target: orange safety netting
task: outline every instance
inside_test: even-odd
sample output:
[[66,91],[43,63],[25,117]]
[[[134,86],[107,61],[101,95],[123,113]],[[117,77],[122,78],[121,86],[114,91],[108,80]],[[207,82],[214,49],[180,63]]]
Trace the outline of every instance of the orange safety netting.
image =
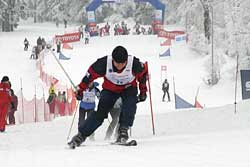
[[39,58],[36,63],[36,67],[40,74],[40,78],[46,86],[50,86],[51,83],[54,83],[56,89],[61,90],[65,90],[67,93],[67,98],[66,103],[63,102],[56,98],[54,99],[52,103],[48,104],[46,101],[45,97],[40,98],[42,99],[37,99],[36,96],[31,100],[27,100],[21,95],[23,95],[22,91],[21,93],[18,97],[19,105],[18,104],[18,109],[16,113],[16,118],[17,122],[22,123],[38,122],[47,121],[52,121],[55,117],[72,115],[74,112],[76,108],[76,99],[73,94],[74,94],[74,90],[71,88],[67,88],[67,86],[59,84],[59,80],[57,79],[53,76],[48,74],[43,70],[44,58],[45,54],[47,53],[44,52],[40,53]]

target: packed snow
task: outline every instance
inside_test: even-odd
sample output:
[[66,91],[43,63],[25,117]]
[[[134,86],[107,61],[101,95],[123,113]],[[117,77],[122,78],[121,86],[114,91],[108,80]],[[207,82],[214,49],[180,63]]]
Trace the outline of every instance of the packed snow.
[[[209,57],[201,57],[191,50],[186,43],[173,43],[171,47],[171,56],[164,58],[158,57],[168,48],[159,46],[163,40],[153,35],[139,35],[95,37],[91,38],[89,45],[84,45],[83,41],[72,44],[74,50],[63,50],[63,53],[71,60],[59,60],[75,84],[79,83],[89,66],[98,58],[110,54],[115,46],[122,45],[126,47],[129,53],[149,63],[149,68],[155,126],[155,135],[152,134],[152,130],[149,97],[145,103],[138,104],[137,114],[132,131],[132,139],[138,140],[138,147],[127,147],[110,145],[110,141],[104,141],[106,128],[109,123],[107,119],[96,132],[94,141],[87,140],[81,147],[71,150],[67,148],[67,137],[73,116],[57,117],[54,121],[24,124],[18,124],[14,126],[8,126],[6,132],[0,134],[0,158],[1,166],[12,167],[77,166],[101,166],[105,167],[152,166],[191,167],[249,167],[250,161],[249,155],[250,151],[250,114],[248,110],[250,106],[250,100],[241,101],[241,88],[238,82],[236,114],[234,103],[234,93],[235,79],[227,73],[234,72],[235,64],[235,59],[225,58],[224,69],[222,78],[218,84],[212,87],[205,84],[203,80],[206,75],[205,65],[208,61]],[[1,65],[0,76],[9,75],[14,91],[18,92],[21,87],[21,80],[25,98],[31,99],[34,95],[35,88],[38,96],[42,96],[42,88],[46,90],[46,98],[48,89],[39,78],[39,74],[35,66],[35,60],[30,60],[31,46],[28,51],[23,51],[23,41],[26,36],[32,46],[38,37],[45,37],[46,41],[51,41],[55,34],[62,34],[76,30],[76,25],[65,29],[61,27],[57,28],[54,24],[48,23],[36,24],[26,21],[21,23],[17,30],[11,33],[0,32]],[[71,85],[70,83],[52,55],[48,54],[45,59],[45,71],[59,79],[61,84]],[[192,109],[174,110],[174,82],[176,93],[189,102],[193,104],[196,93],[199,87],[198,99],[205,109]],[[171,102],[162,102],[162,94],[161,85],[165,77],[170,81]],[[75,118],[71,136],[77,132],[77,117]],[[161,74],[161,65],[167,65],[167,74]]]

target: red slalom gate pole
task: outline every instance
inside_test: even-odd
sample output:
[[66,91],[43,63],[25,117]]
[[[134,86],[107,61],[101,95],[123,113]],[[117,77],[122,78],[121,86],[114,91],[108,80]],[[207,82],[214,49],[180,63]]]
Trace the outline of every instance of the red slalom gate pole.
[[[150,83],[149,74],[147,75],[148,87],[149,91],[150,103],[151,115],[151,119],[152,127],[153,135],[155,135],[155,130],[154,121],[154,117],[152,103],[151,88]],[[148,73],[148,62],[145,62],[145,67]]]

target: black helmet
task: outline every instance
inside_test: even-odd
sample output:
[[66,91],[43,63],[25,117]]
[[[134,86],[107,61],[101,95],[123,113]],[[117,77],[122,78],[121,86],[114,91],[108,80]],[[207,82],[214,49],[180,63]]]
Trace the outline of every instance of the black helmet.
[[122,63],[126,62],[128,57],[128,53],[126,49],[122,46],[118,46],[113,50],[112,55],[112,57],[114,61],[118,63]]
[[9,77],[8,76],[4,76],[1,81],[1,82],[5,82],[9,81]]

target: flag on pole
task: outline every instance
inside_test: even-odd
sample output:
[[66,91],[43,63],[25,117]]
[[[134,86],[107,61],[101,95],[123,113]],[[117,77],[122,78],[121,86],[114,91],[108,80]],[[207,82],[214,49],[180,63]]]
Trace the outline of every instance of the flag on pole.
[[201,108],[202,110],[203,107],[198,101],[196,98],[195,101],[194,107],[197,108]]
[[193,108],[194,106],[179,96],[175,93],[174,96],[175,94],[175,107],[176,109],[187,108]]
[[160,44],[162,46],[171,46],[171,39],[167,39],[167,40]]
[[62,60],[69,60],[71,58],[64,56],[60,51],[59,55],[59,59]]
[[197,108],[201,108],[202,110],[203,106],[198,102],[197,98],[198,98],[199,91],[199,87],[198,87],[195,98],[195,102],[194,107]]
[[163,54],[159,54],[160,57],[164,57],[171,56],[170,52],[170,48],[168,48]]
[[53,85],[56,85],[59,81],[57,78],[53,77],[52,76],[52,81]]

